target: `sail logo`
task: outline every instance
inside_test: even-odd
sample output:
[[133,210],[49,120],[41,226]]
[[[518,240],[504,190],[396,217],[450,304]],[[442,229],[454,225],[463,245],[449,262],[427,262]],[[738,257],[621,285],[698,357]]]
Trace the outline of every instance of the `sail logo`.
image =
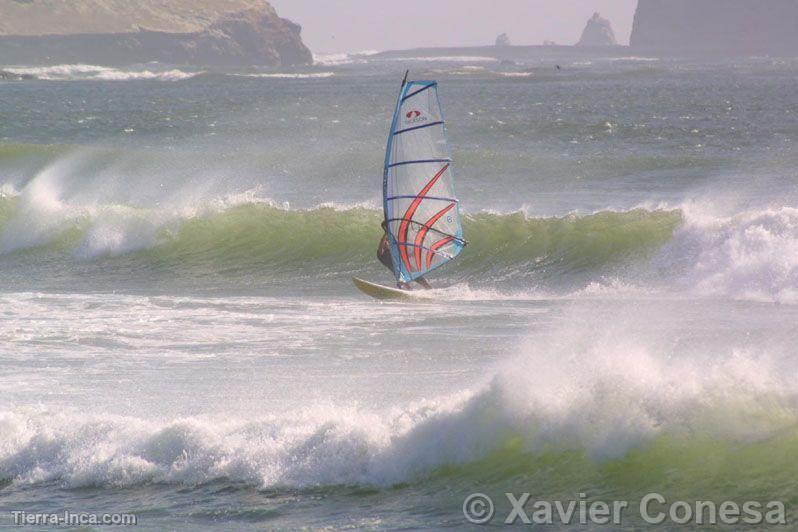
[[428,120],[428,118],[422,114],[422,112],[418,110],[412,110],[406,113],[406,124],[414,124],[424,122]]

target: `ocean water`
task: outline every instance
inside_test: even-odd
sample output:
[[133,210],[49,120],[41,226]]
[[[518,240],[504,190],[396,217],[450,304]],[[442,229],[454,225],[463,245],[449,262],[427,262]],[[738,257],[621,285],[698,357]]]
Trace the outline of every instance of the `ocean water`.
[[[798,132],[798,59],[752,57],[730,61],[645,58],[534,57],[510,66],[481,57],[392,59],[365,54],[322,57],[313,68],[285,71],[194,71],[155,64],[124,69],[82,65],[0,67],[20,78],[0,83],[0,524],[11,524],[11,510],[136,513],[140,530],[228,530],[316,528],[466,528],[463,499],[478,491],[494,497],[498,525],[511,509],[503,493],[530,493],[533,500],[629,501],[632,509],[651,491],[673,500],[784,502],[787,522],[798,518]],[[459,259],[429,278],[437,290],[415,303],[376,303],[355,290],[351,276],[390,283],[374,254],[380,236],[382,160],[393,105],[405,67],[416,77],[439,80],[469,244]],[[618,528],[637,529],[646,524],[631,510]],[[591,528],[559,522],[553,529]]]

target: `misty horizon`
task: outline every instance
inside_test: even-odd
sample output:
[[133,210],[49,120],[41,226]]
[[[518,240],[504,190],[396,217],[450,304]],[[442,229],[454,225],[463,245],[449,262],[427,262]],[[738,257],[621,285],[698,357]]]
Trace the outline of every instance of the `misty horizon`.
[[[507,33],[514,45],[541,45],[545,40],[564,45],[572,45],[577,42],[589,19],[595,11],[611,21],[619,45],[629,44],[637,0],[567,0],[556,3],[544,0],[507,0],[499,5],[486,3],[480,0],[437,0],[433,2],[406,0],[402,14],[386,17],[386,10],[392,4],[362,0],[344,0],[331,4],[319,5],[315,0],[271,0],[279,15],[303,26],[302,38],[312,51],[319,53],[335,53],[371,50],[376,51],[429,47],[450,47],[492,45],[499,34]],[[396,24],[404,16],[408,17],[413,23]]]

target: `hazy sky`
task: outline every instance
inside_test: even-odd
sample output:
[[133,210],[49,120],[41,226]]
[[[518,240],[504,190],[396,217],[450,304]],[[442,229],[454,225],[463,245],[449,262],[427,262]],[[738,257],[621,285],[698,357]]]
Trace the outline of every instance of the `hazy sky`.
[[547,39],[562,44],[575,44],[588,18],[596,11],[612,21],[619,43],[628,44],[637,0],[339,0],[270,0],[280,15],[291,19],[303,26],[303,39],[314,52],[332,52],[393,49],[429,46],[462,46],[492,44],[498,34],[508,32],[514,44],[540,44]]

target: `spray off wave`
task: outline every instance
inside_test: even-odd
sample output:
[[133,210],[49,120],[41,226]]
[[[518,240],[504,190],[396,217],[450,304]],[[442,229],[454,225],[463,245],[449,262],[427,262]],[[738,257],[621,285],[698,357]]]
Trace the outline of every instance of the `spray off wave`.
[[[380,212],[364,208],[340,208],[325,206],[304,210],[287,209],[267,200],[254,203],[251,195],[190,208],[152,209],[121,205],[99,205],[73,206],[49,195],[45,182],[27,188],[24,196],[0,198],[0,249],[5,254],[33,248],[43,251],[67,251],[75,258],[88,259],[142,252],[141,259],[234,263],[243,268],[261,269],[264,264],[282,269],[341,268],[345,271],[371,264],[380,229]],[[483,276],[512,276],[534,271],[539,275],[580,272],[648,255],[666,243],[681,220],[678,211],[640,211],[604,212],[582,217],[548,218],[530,218],[522,213],[501,214],[481,213],[468,216],[465,222],[471,245],[458,268],[460,275]]]
[[[522,213],[477,213],[465,216],[465,230],[470,243],[462,258],[445,272],[455,283],[481,279],[490,285],[537,286],[569,280],[565,287],[577,290],[596,281],[610,275],[620,287],[642,282],[652,288],[670,287],[705,295],[787,303],[798,303],[798,210],[788,207],[760,209],[729,217],[709,216],[693,205],[684,209],[658,210],[605,211],[583,216],[536,218]],[[290,209],[249,193],[197,205],[151,208],[113,204],[73,205],[53,196],[45,178],[31,182],[21,195],[0,196],[0,257],[26,250],[60,254],[67,260],[91,260],[124,256],[141,264],[191,265],[209,269],[232,269],[248,274],[267,272],[271,275],[350,275],[374,266],[374,250],[379,236],[380,212],[364,207],[342,207],[325,205],[309,209]]]
[[[786,489],[796,489],[795,465],[788,459],[798,448],[798,400],[792,384],[796,376],[784,361],[795,353],[751,351],[746,345],[717,347],[697,358],[679,348],[678,343],[640,336],[637,328],[614,327],[594,315],[588,325],[558,327],[552,338],[530,340],[517,356],[504,363],[489,382],[472,391],[379,412],[352,407],[317,406],[270,416],[235,419],[192,418],[152,420],[115,416],[86,416],[76,412],[33,409],[0,412],[0,479],[22,486],[56,482],[70,488],[92,486],[118,487],[158,483],[193,485],[221,481],[268,489],[329,487],[343,485],[390,486],[402,483],[428,483],[440,476],[449,484],[467,486],[475,480],[503,485],[520,475],[555,475],[563,492],[576,489],[591,476],[606,489],[628,488],[629,477],[642,486],[657,481],[664,490],[693,475],[704,475],[707,489],[723,493],[732,477],[742,494],[767,470]],[[743,455],[758,473],[750,478],[731,465]]]

